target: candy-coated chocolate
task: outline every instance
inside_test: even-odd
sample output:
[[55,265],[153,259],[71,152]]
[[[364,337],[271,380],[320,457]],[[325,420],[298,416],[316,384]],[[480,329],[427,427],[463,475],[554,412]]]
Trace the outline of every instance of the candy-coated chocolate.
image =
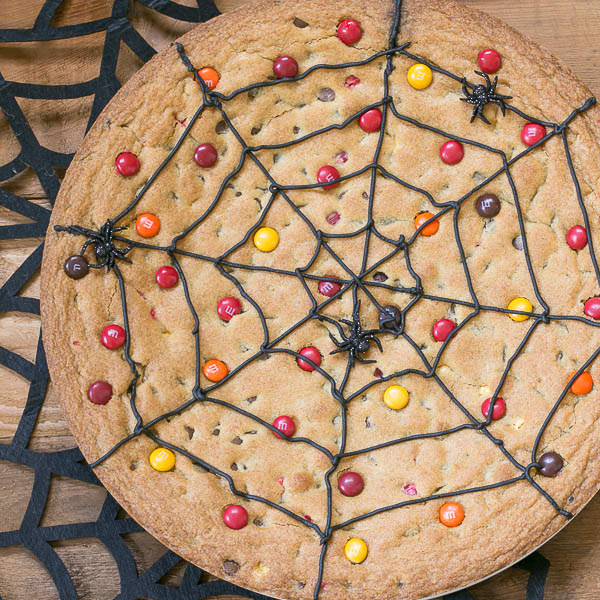
[[410,85],[417,90],[421,90],[426,88],[432,83],[433,75],[431,68],[423,64],[414,64],[409,69],[407,73],[407,78]]
[[395,329],[399,327],[401,323],[402,317],[400,309],[394,305],[385,305],[382,311],[379,311],[378,317],[379,327],[383,329]]
[[545,127],[539,124],[535,123],[527,123],[522,129],[521,134],[521,138],[524,144],[528,146],[531,146],[538,142],[545,137],[546,133]]
[[104,405],[108,403],[112,396],[113,391],[111,386],[108,382],[104,381],[97,381],[92,383],[88,389],[88,399],[93,403],[99,405]]
[[360,127],[366,132],[374,132],[379,130],[381,126],[382,120],[382,113],[378,108],[374,108],[367,111],[360,116],[359,123]]
[[342,474],[338,480],[338,489],[344,496],[353,497],[358,495],[364,490],[364,482],[362,476],[358,473],[350,471]]
[[454,165],[458,163],[463,159],[464,155],[464,149],[461,143],[455,140],[449,140],[443,144],[440,148],[440,157],[444,163],[450,165]]
[[576,225],[569,229],[566,235],[566,240],[569,247],[575,250],[579,250],[583,249],[586,245],[588,240],[587,235],[586,229],[582,226]]
[[[571,385],[570,391],[574,394],[579,395],[583,395],[587,394],[592,391],[593,385],[593,379],[590,373],[586,371],[584,371],[575,379]],[[576,373],[576,372],[572,372],[569,378],[570,380]]]
[[203,373],[205,377],[211,381],[216,382],[220,381],[226,377],[228,373],[228,369],[226,365],[222,361],[215,359],[210,359],[204,364],[203,369]]
[[248,522],[248,514],[246,509],[239,505],[230,505],[223,511],[223,521],[225,525],[231,529],[236,530],[244,528]]
[[117,157],[115,163],[116,169],[118,173],[124,176],[130,176],[135,175],[139,171],[140,167],[140,163],[138,157],[134,154],[130,152],[121,152]]
[[478,64],[482,72],[489,74],[492,74],[496,72],[500,69],[502,65],[502,61],[501,56],[496,50],[492,49],[484,49],[479,53],[478,58]]
[[169,471],[174,468],[176,460],[174,452],[166,448],[159,447],[152,451],[149,457],[149,462],[152,468],[158,471],[163,472]]
[[[341,290],[342,285],[336,282],[325,280],[321,280],[318,285],[318,291],[323,295],[328,297],[332,297]],[[330,274],[328,277],[332,277]]]
[[295,77],[298,73],[298,69],[299,69],[297,61],[293,57],[289,56],[280,56],[273,62],[273,71],[275,75],[279,78],[286,78]]
[[439,519],[442,524],[448,527],[456,527],[462,523],[465,515],[463,507],[459,504],[454,502],[447,502],[442,505],[439,510]]
[[363,562],[367,557],[368,553],[368,549],[366,543],[362,539],[356,538],[350,538],[346,543],[344,549],[344,553],[347,559],[354,564],[358,564]]
[[[340,173],[334,166],[328,165],[324,165],[318,170],[317,175],[317,182],[322,183],[331,182],[340,177]],[[335,183],[323,186],[323,189],[328,190],[336,187],[340,183]]]
[[224,297],[218,302],[217,309],[217,313],[220,318],[224,321],[228,322],[235,316],[241,313],[241,302],[237,298],[233,297]]
[[593,297],[588,299],[585,303],[584,307],[584,311],[585,315],[591,318],[596,320],[600,319],[600,297]]
[[73,255],[66,260],[64,264],[64,270],[67,275],[68,276],[73,279],[80,279],[88,273],[89,269],[89,265],[87,260],[84,256],[78,255]]
[[384,403],[390,408],[394,410],[399,410],[405,408],[409,401],[409,393],[403,386],[397,385],[392,385],[387,387],[384,393],[383,398]]
[[178,283],[179,277],[177,270],[174,267],[167,265],[158,268],[155,275],[156,283],[162,288],[166,289],[174,287]]
[[[426,236],[430,236],[434,235],[438,232],[439,228],[439,223],[438,219],[434,219],[434,220],[428,223],[420,230],[420,234]],[[433,213],[425,211],[420,213],[415,217],[414,222],[415,229],[419,229],[426,221],[428,221],[434,217]]]
[[433,326],[432,330],[432,334],[435,340],[439,342],[443,342],[447,339],[450,334],[456,327],[456,323],[451,320],[446,318],[442,318],[436,322]]
[[551,451],[543,454],[538,460],[540,474],[548,477],[554,477],[562,470],[564,463],[564,459],[556,452]]
[[218,154],[216,149],[211,143],[204,143],[197,146],[195,150],[193,158],[196,163],[200,166],[206,168],[213,166],[217,162]]
[[[292,418],[286,415],[282,415],[273,420],[273,426],[287,437],[291,437],[295,431],[295,424]],[[275,436],[279,438],[285,437],[274,432],[273,432]]]
[[501,206],[498,198],[495,194],[489,193],[478,196],[476,203],[476,209],[479,215],[485,218],[494,218],[500,211]]
[[[298,353],[302,356],[307,358],[318,366],[320,366],[322,358],[320,353],[318,349],[313,346],[309,346],[301,349]],[[297,359],[297,363],[300,368],[306,371],[312,371],[316,368],[306,361],[298,357]]]
[[[502,397],[497,397],[495,401],[492,413],[492,420],[497,420],[503,417],[506,413],[506,404]],[[486,420],[488,417],[491,401],[491,398],[487,398],[481,405],[481,411]]]
[[[510,301],[507,307],[509,311],[510,310],[516,310],[526,312],[532,312],[533,308],[532,304],[527,298],[521,297],[517,297]],[[517,322],[521,322],[529,319],[529,315],[514,313],[508,313],[511,319]]]
[[101,342],[107,349],[116,349],[122,347],[126,340],[126,334],[124,329],[120,326],[115,324],[111,324],[103,328],[101,335]]
[[277,248],[279,241],[279,236],[276,230],[270,227],[260,227],[255,233],[253,239],[254,244],[257,249],[263,252],[270,252]]
[[204,67],[198,72],[200,76],[208,88],[209,90],[213,90],[217,85],[219,81],[219,76],[217,72],[213,68],[209,67]]
[[349,89],[351,89],[355,87],[359,84],[360,84],[360,78],[354,75],[351,75],[346,78],[345,83],[345,87]]
[[359,41],[362,35],[362,29],[359,23],[353,19],[345,19],[338,24],[337,31],[337,35],[340,40],[347,45],[353,44]]
[[135,225],[137,233],[142,237],[147,238],[155,236],[160,231],[160,221],[157,216],[151,213],[143,213],[137,217]]

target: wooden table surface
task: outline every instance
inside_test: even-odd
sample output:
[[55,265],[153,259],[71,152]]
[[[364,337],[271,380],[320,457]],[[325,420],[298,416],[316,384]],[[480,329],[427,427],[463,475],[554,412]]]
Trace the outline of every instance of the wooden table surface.
[[[600,0],[463,0],[468,4],[496,15],[543,44],[568,63],[600,98]],[[598,495],[570,526],[543,547],[543,553],[552,563],[546,589],[546,599],[597,600],[600,596],[600,570],[594,567],[600,560],[600,499]],[[0,71],[7,80],[45,84],[73,83],[90,79],[97,74],[103,34],[93,34],[84,38],[52,42],[0,45]],[[119,583],[113,558],[96,538],[52,544],[72,575],[80,599],[109,600],[119,593]],[[20,99],[19,103],[29,119],[40,142],[50,148],[65,152],[75,151],[80,144],[91,105],[91,98],[53,101]],[[22,548],[0,548],[0,597],[4,600],[53,600],[57,596],[49,576],[32,555]],[[50,525],[96,519],[104,498],[101,488],[54,476],[50,498],[41,524]],[[33,471],[0,460],[0,497],[3,503],[0,532],[19,528],[33,482]],[[0,365],[0,443],[10,443],[27,397],[27,382]],[[74,447],[73,442],[51,386],[30,446],[33,450],[54,450]],[[34,360],[39,330],[39,319],[29,315],[0,312],[0,344],[30,360]],[[189,28],[134,3],[129,14],[136,27],[155,47],[162,47]],[[525,598],[526,574],[518,569],[511,569],[471,589],[477,600],[520,600]],[[108,16],[111,3],[107,0],[65,0],[53,21],[53,25],[65,25]],[[0,28],[31,27],[43,0],[0,1]],[[0,286],[41,241],[34,239],[0,241]],[[125,536],[141,569],[146,569],[165,549],[144,532]],[[46,206],[48,202],[36,178],[26,172],[1,185],[4,189]],[[18,153],[18,144],[0,111],[0,164],[5,164]],[[140,66],[141,62],[126,49],[120,56],[117,75],[122,83]],[[0,225],[22,222],[7,210],[0,208]],[[221,0],[216,3],[222,11],[229,10],[249,0]],[[39,296],[37,277],[24,292],[29,296]],[[194,0],[179,0],[193,6]],[[174,581],[181,574],[175,573],[171,577]]]

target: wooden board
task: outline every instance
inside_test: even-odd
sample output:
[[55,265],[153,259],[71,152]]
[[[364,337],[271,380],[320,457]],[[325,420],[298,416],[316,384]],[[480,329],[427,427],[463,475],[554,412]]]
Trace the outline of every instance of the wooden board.
[[[600,96],[600,0],[463,0],[468,4],[494,14],[543,44],[569,64],[596,94]],[[546,599],[561,600],[567,597],[579,600],[596,600],[600,595],[600,571],[591,567],[600,561],[600,530],[595,526],[600,518],[600,499],[598,495],[573,523],[543,548],[543,553],[552,563],[548,579]],[[42,83],[73,83],[97,76],[103,34],[95,34],[82,39],[26,44],[0,45],[0,71],[7,80]],[[54,547],[70,571],[81,599],[109,600],[119,593],[119,580],[113,559],[104,546],[94,539],[58,543]],[[81,141],[91,104],[91,98],[64,101],[18,100],[42,144],[61,151],[75,151]],[[56,599],[57,595],[50,577],[31,554],[21,548],[0,549],[0,596],[3,600]],[[56,476],[42,525],[94,520],[97,516],[105,495],[100,488]],[[31,470],[0,461],[0,494],[3,504],[0,532],[19,528],[33,482]],[[0,366],[0,443],[9,443],[16,429],[27,396],[27,382]],[[74,443],[51,387],[30,447],[36,450],[54,450],[73,447]],[[39,332],[39,318],[15,313],[0,314],[0,344],[33,361]],[[154,46],[162,47],[190,27],[157,14],[134,3],[129,14],[136,27]],[[511,569],[471,589],[477,600],[522,600],[525,596],[526,573]],[[65,25],[109,16],[110,3],[105,0],[65,0],[54,20],[54,25]],[[18,2],[3,0],[0,4],[0,27],[30,27],[43,0],[22,0]],[[0,285],[12,272],[36,247],[40,240],[0,241]],[[147,569],[165,549],[145,533],[126,536],[140,569]],[[47,206],[47,199],[35,177],[27,172],[1,185],[5,189]],[[18,153],[18,144],[0,111],[0,164],[6,163]],[[118,77],[123,84],[142,63],[126,49],[119,60]],[[0,225],[26,221],[0,207]],[[248,0],[218,0],[217,4],[223,12],[241,5]],[[26,295],[38,295],[38,284],[36,280],[27,287]],[[182,573],[176,571],[168,578],[174,582]],[[178,0],[193,7],[195,0]]]

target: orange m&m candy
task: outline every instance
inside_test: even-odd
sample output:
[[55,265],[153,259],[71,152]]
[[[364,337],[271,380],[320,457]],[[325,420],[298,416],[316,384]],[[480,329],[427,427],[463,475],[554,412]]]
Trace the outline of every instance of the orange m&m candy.
[[206,362],[203,367],[203,372],[205,377],[211,381],[216,382],[220,381],[226,377],[228,373],[228,369],[226,365],[222,361],[215,359],[211,359]]
[[160,231],[160,221],[157,216],[151,213],[143,213],[137,217],[135,225],[137,233],[141,236],[147,238],[155,236]]
[[439,519],[441,523],[448,527],[455,527],[461,524],[465,515],[463,507],[459,504],[454,502],[447,502],[440,507],[439,512]]
[[[427,236],[431,236],[437,233],[439,229],[439,223],[437,219],[432,221],[423,227],[420,232],[423,235]],[[414,220],[415,229],[419,229],[425,222],[434,217],[434,215],[430,212],[422,212],[417,215]]]
[[219,81],[219,76],[217,72],[213,68],[209,67],[203,67],[198,73],[205,83],[209,90],[214,89],[217,85]]
[[[592,390],[593,386],[593,379],[589,372],[584,371],[574,380],[571,386],[571,392],[577,395],[584,395],[588,393]],[[572,372],[569,378],[570,379],[574,376],[576,372]]]

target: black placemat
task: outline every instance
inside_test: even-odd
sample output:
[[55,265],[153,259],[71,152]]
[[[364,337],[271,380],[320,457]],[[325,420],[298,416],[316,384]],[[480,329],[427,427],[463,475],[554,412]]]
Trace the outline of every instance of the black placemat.
[[[210,581],[201,569],[188,563],[179,586],[166,585],[159,581],[183,560],[170,550],[144,572],[138,572],[131,550],[122,537],[143,529],[130,518],[120,518],[120,507],[108,493],[97,521],[49,526],[40,526],[49,495],[52,475],[58,475],[97,485],[101,485],[77,449],[41,453],[29,449],[30,440],[42,409],[49,377],[41,338],[33,362],[6,348],[0,346],[0,363],[30,383],[26,404],[11,444],[0,444],[0,458],[34,470],[35,476],[30,498],[20,528],[14,531],[0,532],[0,547],[19,546],[26,548],[38,558],[53,579],[59,597],[63,600],[78,598],[78,593],[67,568],[52,546],[52,542],[85,538],[96,538],[105,545],[115,559],[120,579],[119,600],[135,600],[142,598],[161,600],[192,600],[230,594],[259,599],[268,598],[223,581]],[[55,28],[50,24],[63,0],[46,0],[31,29],[0,29],[0,43],[58,40],[106,32],[98,76],[92,80],[70,85],[45,85],[6,81],[0,71],[0,107],[20,146],[18,156],[0,168],[0,185],[31,167],[52,205],[59,189],[59,178],[54,169],[66,169],[74,155],[52,151],[40,144],[15,98],[45,99],[59,101],[93,95],[94,99],[87,130],[120,86],[116,72],[122,41],[144,62],[156,52],[133,26],[128,17],[130,9],[128,0],[112,0],[111,17]],[[0,205],[27,218],[33,222],[0,227],[0,240],[44,237],[51,212],[28,199],[9,193],[0,187]],[[18,295],[41,267],[42,244],[13,273],[0,289],[0,312],[11,311],[39,315],[39,300]],[[134,0],[146,7],[180,21],[200,23],[220,13],[212,0],[198,0],[198,7],[187,7],[168,0]],[[542,600],[549,562],[537,552],[517,565],[530,573],[526,600]],[[467,600],[473,597],[467,590],[446,596],[446,600]]]

